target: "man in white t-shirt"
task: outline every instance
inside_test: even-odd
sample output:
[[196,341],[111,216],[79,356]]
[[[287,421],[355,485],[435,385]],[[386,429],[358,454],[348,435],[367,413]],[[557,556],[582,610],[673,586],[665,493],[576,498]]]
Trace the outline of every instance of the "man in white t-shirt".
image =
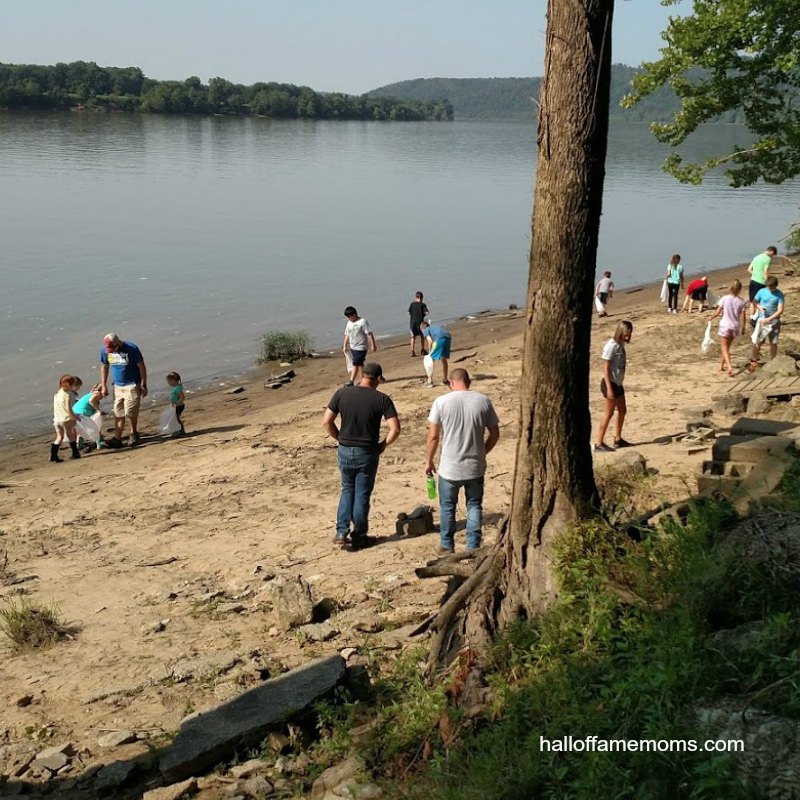
[[[481,393],[470,391],[470,378],[466,370],[458,368],[452,371],[449,382],[452,392],[435,399],[430,412],[426,449],[425,473],[430,476],[436,471],[433,461],[441,439],[442,447],[438,470],[439,476],[440,516],[440,553],[454,553],[455,513],[460,488],[464,487],[467,507],[466,539],[467,549],[475,549],[481,546],[482,507],[486,456],[494,447],[499,439],[499,420],[490,399]],[[489,434],[484,441],[485,430]]]
[[349,306],[344,309],[344,314],[348,321],[345,329],[342,350],[346,356],[349,348],[352,367],[350,374],[350,379],[347,385],[358,385],[360,381],[364,362],[369,348],[374,353],[377,349],[375,338],[367,320],[360,318],[355,307]]

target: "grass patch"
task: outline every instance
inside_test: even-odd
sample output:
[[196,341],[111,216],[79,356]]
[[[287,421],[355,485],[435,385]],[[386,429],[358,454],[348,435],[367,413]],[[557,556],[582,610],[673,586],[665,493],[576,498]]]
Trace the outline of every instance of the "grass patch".
[[269,331],[262,336],[259,342],[259,349],[258,364],[274,361],[291,361],[305,357],[311,352],[311,342],[310,335],[304,330],[291,332],[279,331]]
[[13,649],[17,651],[46,648],[70,635],[70,630],[63,621],[57,604],[53,601],[48,607],[22,597],[16,598],[6,598],[0,609],[0,631],[10,642]]

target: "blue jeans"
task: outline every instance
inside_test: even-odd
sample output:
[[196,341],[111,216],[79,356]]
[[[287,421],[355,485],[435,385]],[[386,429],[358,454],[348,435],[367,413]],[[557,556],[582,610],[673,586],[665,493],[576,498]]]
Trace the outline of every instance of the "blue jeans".
[[454,549],[454,538],[456,526],[455,515],[459,491],[462,486],[465,491],[467,512],[466,533],[466,544],[468,548],[477,548],[481,546],[482,506],[484,487],[484,477],[469,480],[455,481],[450,481],[440,475],[439,480],[440,510],[440,546],[450,549]]
[[350,532],[351,521],[353,526],[351,539],[355,540],[368,534],[369,525],[370,497],[373,490],[379,463],[379,452],[375,449],[338,445],[338,462],[341,475],[342,489],[337,513],[336,538],[345,538]]

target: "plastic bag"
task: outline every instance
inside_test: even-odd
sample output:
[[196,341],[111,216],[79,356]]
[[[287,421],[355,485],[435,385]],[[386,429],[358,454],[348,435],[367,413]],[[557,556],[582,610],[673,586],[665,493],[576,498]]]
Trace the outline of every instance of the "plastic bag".
[[708,308],[713,308],[717,306],[719,302],[719,299],[717,295],[709,289],[706,296]]
[[660,301],[663,303],[668,303],[669,293],[667,282],[666,278],[663,282],[660,297]]
[[702,342],[701,347],[703,353],[707,353],[711,347],[714,343],[711,332],[712,328],[711,322],[709,321],[706,327],[705,334]]
[[598,313],[602,314],[605,310],[605,306],[600,299],[599,296],[595,296],[594,301],[595,307]]
[[98,410],[92,417],[84,416],[76,416],[76,427],[80,435],[88,441],[94,441],[98,446],[102,438],[101,429],[101,415]]
[[423,363],[426,374],[429,382],[432,381],[434,365],[433,358],[428,354],[423,357]]
[[178,421],[175,406],[170,406],[162,412],[159,417],[159,429],[161,433],[168,435],[178,432],[181,428],[180,422]]
[[351,350],[349,346],[345,349],[344,354],[347,374],[350,375],[352,372],[353,367]]

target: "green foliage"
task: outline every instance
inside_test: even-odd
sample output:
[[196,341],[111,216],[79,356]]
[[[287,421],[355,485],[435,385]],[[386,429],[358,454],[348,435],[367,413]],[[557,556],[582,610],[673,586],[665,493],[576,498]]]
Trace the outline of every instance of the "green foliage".
[[22,596],[18,598],[10,597],[5,599],[0,607],[0,631],[10,642],[13,649],[17,651],[45,648],[66,637],[70,632],[61,617],[59,609],[55,603],[45,606]]
[[[800,22],[796,0],[694,0],[692,13],[672,17],[662,36],[666,43],[659,61],[644,63],[642,73],[633,78],[633,92],[624,101],[625,107],[631,107],[661,88],[669,85],[680,100],[680,108],[669,122],[652,125],[652,129],[659,140],[674,147],[679,146],[699,125],[731,112],[741,113],[744,123],[756,138],[754,143],[699,163],[685,163],[679,154],[673,152],[665,163],[665,169],[684,182],[698,183],[707,171],[727,164],[726,174],[734,187],[750,185],[761,179],[769,183],[779,183],[800,173]],[[674,5],[678,0],[661,0],[664,5]]]
[[158,81],[145,77],[138,67],[100,67],[93,62],[80,62],[51,66],[0,64],[0,108],[32,108],[63,109],[78,106],[101,109],[163,113],[250,115],[292,119],[297,118],[367,120],[452,120],[452,110],[446,102],[396,101],[382,97],[352,96],[339,93],[318,93],[309,88],[287,84],[259,82],[250,86],[235,84],[220,77],[212,78],[206,86],[195,75],[183,81]]
[[293,332],[271,331],[264,334],[259,343],[260,350],[257,363],[263,363],[274,361],[294,360],[307,356],[311,348],[310,334],[303,330]]

